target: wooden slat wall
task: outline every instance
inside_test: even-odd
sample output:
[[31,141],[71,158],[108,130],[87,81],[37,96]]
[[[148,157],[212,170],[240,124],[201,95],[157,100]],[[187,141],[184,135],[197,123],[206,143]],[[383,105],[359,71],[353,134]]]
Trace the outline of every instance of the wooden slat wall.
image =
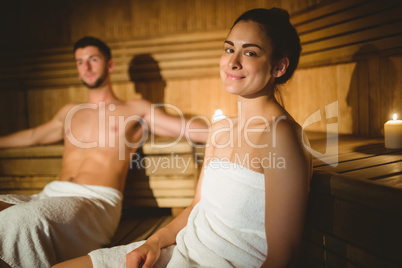
[[[324,118],[324,106],[338,100],[339,108],[338,124],[341,133],[350,133],[369,136],[383,136],[383,124],[396,113],[402,116],[402,109],[400,104],[402,100],[401,82],[397,75],[402,71],[401,59],[402,38],[401,15],[402,9],[400,1],[340,1],[292,18],[300,34],[303,45],[303,55],[301,59],[301,68],[296,72],[292,82],[287,87],[285,100],[289,110],[299,122],[303,122],[310,115],[317,110],[322,110],[321,114]],[[326,121],[311,126],[311,130],[326,130]],[[311,15],[311,20],[302,24],[298,22]]]
[[[300,34],[304,46],[299,69],[284,90],[285,105],[291,113],[301,124],[315,111],[334,101],[339,103],[339,132],[376,136],[382,135],[383,123],[389,119],[392,113],[402,113],[400,104],[402,100],[401,81],[397,74],[402,72],[402,31],[400,14],[402,10],[400,1],[361,0],[343,1],[332,2],[304,12],[294,12],[310,6],[302,1],[273,3],[289,9],[295,13],[291,18]],[[221,108],[228,116],[237,114],[236,98],[224,92],[219,77],[218,65],[221,47],[228,30],[214,30],[221,28],[241,12],[237,9],[249,8],[241,5],[230,11],[216,6],[219,1],[206,2],[203,8],[208,9],[218,8],[213,12],[197,11],[197,17],[207,16],[196,23],[190,23],[185,30],[180,22],[174,27],[165,25],[151,31],[149,27],[154,27],[166,18],[164,12],[159,21],[150,16],[145,28],[155,37],[145,36],[139,20],[144,15],[134,18],[122,15],[121,8],[139,8],[146,14],[151,5],[132,1],[129,7],[116,4],[109,13],[104,14],[106,18],[114,12],[128,21],[107,26],[101,23],[102,31],[84,32],[95,27],[96,15],[89,16],[74,38],[89,33],[104,37],[111,47],[117,67],[112,77],[117,95],[124,99],[146,98],[153,102],[163,102],[178,106],[185,114],[200,114],[210,118],[215,109]],[[79,84],[69,43],[67,46],[15,49],[8,49],[1,53],[0,72],[0,101],[1,135],[26,127],[33,127],[50,119],[63,103],[74,101],[86,101],[86,89]],[[326,131],[326,121],[309,126],[309,130]],[[171,6],[161,0],[152,3],[154,11]],[[123,41],[112,41],[123,38],[138,30],[138,37]],[[74,8],[69,11],[77,21],[86,20],[81,16],[75,16],[80,12]],[[187,1],[182,9],[177,9],[177,18],[185,10],[190,13]],[[264,6],[269,5],[255,0],[250,7]],[[126,25],[132,18],[141,29]],[[218,11],[226,14],[218,19],[211,15]],[[185,35],[178,31],[188,31]],[[201,3],[194,1],[196,6]]]
[[136,38],[184,33],[224,30],[229,28],[235,18],[247,9],[259,7],[269,8],[274,6],[278,6],[295,13],[320,4],[337,1],[335,0],[269,0],[250,0],[246,1],[240,0],[154,0],[150,1],[132,0],[87,0],[83,1],[73,0],[60,0],[56,1],[42,0],[20,0],[1,3],[3,12],[0,18],[0,31],[5,38],[0,42],[0,47],[12,48],[43,47],[61,46],[74,43],[78,39],[88,34],[99,36],[108,41],[130,40]]
[[[146,143],[131,162],[126,181],[124,207],[139,207],[180,208],[187,207],[192,202],[202,162],[194,157],[196,152],[191,145],[185,140],[175,143],[170,139],[157,139],[155,147],[151,142]],[[58,178],[61,168],[64,145],[50,145],[22,148],[12,148],[0,150],[0,194],[34,194],[40,192],[46,184]],[[163,144],[173,144],[167,148],[163,149],[158,148]]]

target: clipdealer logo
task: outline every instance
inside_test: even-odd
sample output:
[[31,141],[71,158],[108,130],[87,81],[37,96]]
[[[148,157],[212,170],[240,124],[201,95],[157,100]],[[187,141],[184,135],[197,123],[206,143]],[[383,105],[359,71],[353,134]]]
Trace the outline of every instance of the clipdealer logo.
[[[319,159],[325,163],[335,167],[338,165],[338,149],[339,129],[338,122],[326,124],[326,149],[325,153],[318,152],[305,143],[303,137],[303,144],[307,151],[308,151],[315,157]],[[338,101],[335,101],[325,106],[325,119],[328,120],[333,118],[337,118],[339,114],[339,105]],[[310,115],[303,123],[302,128],[305,129],[309,126],[315,123],[320,122],[323,120],[321,116],[321,110],[319,109]]]

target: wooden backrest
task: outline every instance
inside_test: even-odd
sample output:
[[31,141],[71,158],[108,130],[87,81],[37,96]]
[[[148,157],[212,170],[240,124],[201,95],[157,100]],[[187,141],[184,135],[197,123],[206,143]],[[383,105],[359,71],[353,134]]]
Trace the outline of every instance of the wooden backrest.
[[[131,161],[131,167],[127,176],[124,203],[124,207],[154,207],[179,208],[188,206],[192,201],[202,161],[196,159],[195,149],[184,140],[176,142],[171,139],[160,139],[153,144],[148,141]],[[13,148],[0,150],[0,194],[35,194],[42,190],[46,184],[58,178],[61,168],[64,145],[50,145],[24,148]]]

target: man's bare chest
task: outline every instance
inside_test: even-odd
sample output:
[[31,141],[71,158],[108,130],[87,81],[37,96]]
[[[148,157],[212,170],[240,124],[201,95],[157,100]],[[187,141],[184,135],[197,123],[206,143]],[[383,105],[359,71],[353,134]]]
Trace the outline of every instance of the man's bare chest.
[[82,107],[78,110],[75,106],[66,116],[64,125],[65,131],[65,138],[74,145],[85,146],[85,147],[90,146],[90,148],[97,147],[112,147],[119,143],[119,139],[126,139],[130,142],[137,132],[142,131],[144,122],[142,117],[138,114],[132,113],[123,108],[110,110],[100,107],[95,107],[96,109],[89,107]]

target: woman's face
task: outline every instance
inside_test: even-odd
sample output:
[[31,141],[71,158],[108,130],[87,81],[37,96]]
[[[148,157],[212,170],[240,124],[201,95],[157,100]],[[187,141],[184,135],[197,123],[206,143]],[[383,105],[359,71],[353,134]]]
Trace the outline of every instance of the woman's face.
[[229,93],[246,97],[254,97],[268,94],[269,87],[267,85],[271,77],[271,56],[272,52],[271,43],[266,34],[258,23],[251,21],[240,21],[233,27],[224,44],[224,50],[220,60],[220,72],[221,78],[226,89]]

